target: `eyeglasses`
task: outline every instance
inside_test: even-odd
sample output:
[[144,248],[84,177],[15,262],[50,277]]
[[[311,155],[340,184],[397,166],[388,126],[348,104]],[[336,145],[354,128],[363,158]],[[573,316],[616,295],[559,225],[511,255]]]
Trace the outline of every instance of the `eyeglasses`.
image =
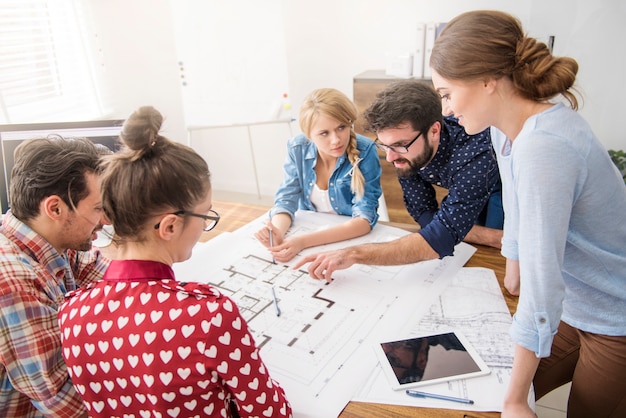
[[387,152],[390,150],[398,154],[404,154],[408,153],[410,146],[415,142],[416,142],[419,137],[422,136],[422,132],[419,132],[415,138],[405,145],[394,145],[390,146],[382,143],[380,141],[377,137],[374,142],[377,148],[383,152]]
[[[209,210],[210,215],[199,214],[183,210],[181,210],[168,214],[179,216],[192,216],[200,218],[204,220],[205,225],[203,231],[207,232],[213,229],[218,223],[220,219],[220,215],[213,210]],[[160,226],[160,222],[154,226],[154,229],[158,229]]]

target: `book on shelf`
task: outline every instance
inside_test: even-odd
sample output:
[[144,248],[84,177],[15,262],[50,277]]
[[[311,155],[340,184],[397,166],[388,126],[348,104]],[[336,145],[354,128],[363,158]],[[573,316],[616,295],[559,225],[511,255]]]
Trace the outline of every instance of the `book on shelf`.
[[424,78],[424,56],[425,36],[426,24],[423,22],[417,22],[416,39],[416,47],[413,54],[413,72],[412,76],[415,78]]
[[416,46],[413,63],[413,77],[418,78],[431,78],[431,72],[429,62],[436,39],[439,37],[447,22],[418,22],[417,27]]

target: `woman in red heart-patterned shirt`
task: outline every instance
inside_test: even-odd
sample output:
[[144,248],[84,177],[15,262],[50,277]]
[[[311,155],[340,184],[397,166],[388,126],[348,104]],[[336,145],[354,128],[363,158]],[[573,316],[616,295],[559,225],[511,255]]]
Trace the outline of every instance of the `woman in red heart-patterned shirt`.
[[271,378],[245,322],[234,303],[209,285],[178,281],[174,276],[171,264],[188,259],[202,232],[213,228],[220,216],[211,209],[210,174],[205,161],[188,146],[172,142],[158,133],[163,117],[153,107],[143,107],[133,113],[125,123],[120,136],[125,146],[109,158],[102,181],[103,207],[115,230],[116,256],[101,281],[69,294],[59,313],[64,358],[74,385],[82,396],[90,417],[132,416],[137,417],[242,416],[290,417],[292,411],[282,388]]

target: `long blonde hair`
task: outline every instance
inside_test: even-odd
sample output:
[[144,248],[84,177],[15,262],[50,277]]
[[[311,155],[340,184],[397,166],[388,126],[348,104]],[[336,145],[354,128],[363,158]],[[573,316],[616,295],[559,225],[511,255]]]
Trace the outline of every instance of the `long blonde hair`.
[[346,151],[347,156],[353,167],[351,183],[351,190],[359,201],[364,196],[365,181],[362,173],[359,167],[360,155],[357,145],[356,135],[353,125],[357,117],[357,111],[356,107],[352,101],[340,91],[333,88],[321,88],[313,91],[306,97],[301,107],[300,112],[299,124],[302,131],[309,139],[311,135],[311,129],[320,114],[325,115],[350,126],[350,139]]

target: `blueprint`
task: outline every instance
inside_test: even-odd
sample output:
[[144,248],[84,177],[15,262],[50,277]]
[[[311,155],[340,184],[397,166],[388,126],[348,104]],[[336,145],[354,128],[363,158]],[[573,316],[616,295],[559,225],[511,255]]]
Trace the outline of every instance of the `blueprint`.
[[513,362],[513,344],[508,333],[511,317],[493,270],[481,268],[463,268],[453,278],[448,285],[433,301],[426,309],[416,309],[401,329],[401,336],[409,336],[423,334],[444,329],[448,330],[452,329],[462,332],[489,367],[491,371],[490,375],[428,386],[420,387],[421,391],[470,399],[475,403],[470,405],[431,399],[422,399],[409,397],[402,391],[393,391],[378,365],[360,392],[355,396],[355,400],[370,402],[481,411],[502,411],[502,400],[510,379],[510,375]]
[[[297,416],[337,416],[377,364],[370,356],[371,343],[383,329],[397,329],[405,323],[406,315],[418,301],[428,306],[476,250],[467,244],[460,244],[454,257],[402,266],[373,266],[355,265],[348,269],[336,272],[331,283],[312,279],[304,267],[295,271],[291,266],[305,254],[369,242],[384,242],[406,235],[406,231],[378,224],[368,235],[351,240],[305,250],[290,262],[274,264],[268,251],[252,235],[265,224],[267,218],[262,217],[232,233],[226,233],[195,247],[190,261],[173,265],[179,279],[209,283],[234,300],[247,323],[273,378],[283,386]],[[345,222],[346,217],[310,212],[298,212],[293,226],[287,234],[299,234]],[[278,316],[273,295],[281,312]]]

